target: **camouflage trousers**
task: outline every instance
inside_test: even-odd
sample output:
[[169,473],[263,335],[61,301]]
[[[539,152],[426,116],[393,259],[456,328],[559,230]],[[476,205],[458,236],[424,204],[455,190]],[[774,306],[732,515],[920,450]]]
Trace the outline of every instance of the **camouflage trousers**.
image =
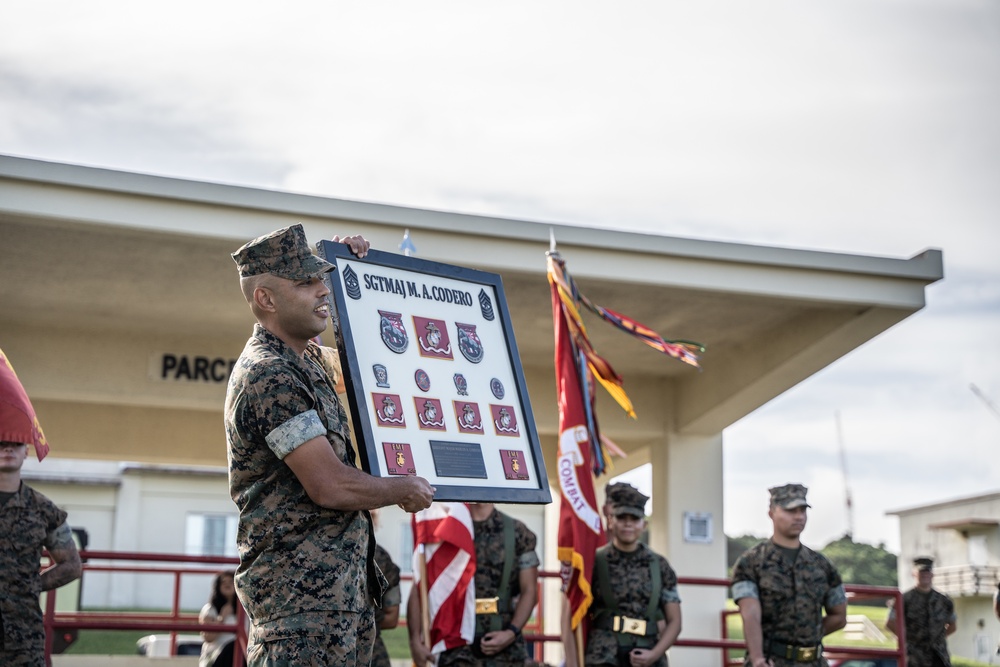
[[391,667],[391,660],[384,642],[380,633],[375,638],[372,655],[371,667]]
[[445,651],[438,656],[437,667],[511,667],[515,665],[522,667],[526,664],[527,656],[525,643],[522,637],[517,637],[513,643],[498,654],[487,658],[470,646],[464,646]]
[[367,667],[371,664],[373,646],[376,634],[373,613],[370,609],[360,613],[348,612],[329,612],[327,625],[317,631],[296,633],[285,636],[261,638],[256,636],[251,627],[247,657],[247,667],[327,667],[333,665],[349,667]]
[[[594,667],[609,666],[616,667],[620,665],[627,667],[631,664],[629,654],[632,648],[619,645],[618,634],[611,631],[592,627],[588,636],[585,654],[585,663],[587,667]],[[664,655],[653,663],[654,667],[668,667],[668,658]],[[643,646],[648,647],[655,643],[655,638],[644,638],[646,641]]]
[[[796,662],[796,661],[772,656],[770,659],[775,667],[828,667],[828,661],[824,658],[811,662]],[[747,667],[751,667],[751,662],[747,656],[744,665]]]
[[0,664],[4,667],[46,667],[43,649],[33,650],[27,650],[7,651],[0,649]]

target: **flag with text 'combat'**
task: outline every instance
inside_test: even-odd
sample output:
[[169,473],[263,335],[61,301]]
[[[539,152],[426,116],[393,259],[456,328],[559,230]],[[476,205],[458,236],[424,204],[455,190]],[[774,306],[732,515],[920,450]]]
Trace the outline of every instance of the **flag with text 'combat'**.
[[28,395],[4,352],[0,349],[0,441],[30,444],[34,447],[39,462],[46,456],[50,449]]
[[591,399],[583,394],[582,373],[590,374],[586,364],[581,364],[567,325],[563,304],[557,285],[552,282],[552,303],[555,332],[555,370],[559,409],[559,444],[557,462],[561,494],[560,516],[557,542],[559,559],[562,563],[564,586],[569,601],[572,626],[575,631],[587,612],[593,598],[591,583],[596,549],[607,542],[597,506],[592,469],[592,453],[599,445],[593,441],[596,428],[593,418],[588,419],[588,412],[583,401]]
[[473,522],[467,506],[462,503],[433,503],[430,507],[413,515],[414,544],[416,548],[414,556],[414,585],[418,585],[420,580],[419,554],[422,549],[425,558],[430,624],[430,650],[435,653],[472,643],[475,632],[475,582],[476,561]]

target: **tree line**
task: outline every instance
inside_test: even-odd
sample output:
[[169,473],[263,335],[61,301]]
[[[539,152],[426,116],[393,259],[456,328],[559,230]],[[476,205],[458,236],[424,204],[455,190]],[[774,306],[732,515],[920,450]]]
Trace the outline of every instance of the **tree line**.
[[[846,535],[829,543],[820,550],[837,568],[844,582],[848,584],[897,587],[897,556],[884,548],[884,544],[874,546],[869,544],[854,542],[850,536]],[[749,535],[743,535],[736,537],[727,537],[727,552],[729,573],[743,551],[768,538]]]

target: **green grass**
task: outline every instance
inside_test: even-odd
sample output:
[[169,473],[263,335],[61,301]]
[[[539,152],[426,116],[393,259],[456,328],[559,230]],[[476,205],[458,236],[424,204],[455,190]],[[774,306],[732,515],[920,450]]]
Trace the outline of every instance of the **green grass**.
[[[897,645],[895,636],[890,632],[883,630],[888,611],[887,607],[858,606],[850,605],[848,609],[848,615],[866,615],[886,636],[886,642],[881,642],[866,640],[849,640],[845,638],[842,631],[835,632],[824,638],[823,645],[829,647],[834,646],[871,647],[885,649],[895,649]],[[741,619],[738,614],[728,616],[727,627],[730,639],[743,639],[743,631]],[[952,656],[952,667],[990,667],[989,665],[959,657]],[[735,650],[730,652],[730,657],[734,659],[744,656],[744,650]],[[736,608],[735,604],[730,601],[727,606],[730,610]]]
[[398,627],[390,630],[382,630],[382,637],[391,658],[396,659],[410,659],[408,632],[407,628],[403,626]]
[[136,655],[136,643],[139,638],[152,633],[148,631],[116,630],[80,630],[76,641],[66,650],[65,654],[128,655]]
[[[76,641],[67,648],[65,655],[133,655],[137,654],[136,645],[137,640],[144,636],[152,634],[164,634],[164,630],[79,630]],[[154,613],[171,614],[170,610],[164,609],[107,608],[84,610],[103,613],[122,612],[131,612],[147,614]],[[181,610],[180,614],[197,615],[198,610]]]
[[[136,654],[136,641],[141,637],[152,633],[145,631],[124,631],[80,630],[77,641],[66,650],[66,654],[132,655]],[[410,659],[407,629],[401,626],[391,630],[383,631],[382,635],[391,659]],[[895,637],[886,632],[887,642],[857,641],[847,641],[841,631],[828,636],[824,642],[828,646],[868,646],[882,648],[895,648]],[[850,606],[847,612],[852,615],[861,614],[868,616],[878,628],[882,629],[888,610],[884,607]],[[728,630],[730,639],[743,639],[742,623],[737,613],[728,617]],[[989,667],[988,665],[953,656],[952,661],[953,667]],[[731,651],[731,658],[743,657],[743,650]],[[735,609],[735,605],[729,603],[730,608]]]

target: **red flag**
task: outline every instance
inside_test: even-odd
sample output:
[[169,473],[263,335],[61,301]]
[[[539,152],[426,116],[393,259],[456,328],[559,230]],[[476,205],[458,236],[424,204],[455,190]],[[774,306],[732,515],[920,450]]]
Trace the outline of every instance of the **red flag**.
[[571,610],[572,628],[576,629],[589,608],[593,598],[591,586],[595,550],[606,542],[593,484],[591,453],[594,445],[591,440],[575,354],[557,286],[552,282],[552,304],[555,329],[555,368],[559,407],[559,444],[557,466],[562,498],[558,536],[558,559],[568,566],[564,577]]
[[49,452],[49,446],[27,394],[5,354],[0,349],[0,441],[27,443],[34,445],[37,458],[40,462]]
[[437,655],[445,650],[472,643],[475,633],[475,588],[474,579],[476,568],[473,522],[467,506],[462,503],[434,503],[427,509],[415,514],[413,518],[414,542],[416,548],[414,556],[414,585],[419,585],[421,568],[417,564],[421,548],[425,556],[430,624],[430,650]]

